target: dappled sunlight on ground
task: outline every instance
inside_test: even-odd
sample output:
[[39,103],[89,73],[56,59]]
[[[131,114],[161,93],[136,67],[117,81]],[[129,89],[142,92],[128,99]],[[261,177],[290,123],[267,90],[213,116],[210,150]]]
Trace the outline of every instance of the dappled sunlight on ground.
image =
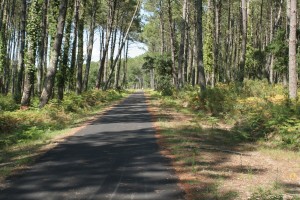
[[[163,153],[172,159],[177,172],[183,186],[187,192],[187,199],[247,199],[260,187],[266,189],[270,189],[285,194],[285,198],[300,194],[300,158],[299,154],[293,155],[295,153],[279,150],[273,152],[274,156],[270,155],[271,150],[267,151],[261,150],[255,142],[245,142],[227,126],[215,124],[211,127],[207,123],[203,123],[191,114],[183,114],[171,106],[163,106],[159,100],[149,97],[148,99],[152,106],[151,111],[157,121],[156,125],[158,132],[159,143]],[[163,120],[159,117],[163,114]]]

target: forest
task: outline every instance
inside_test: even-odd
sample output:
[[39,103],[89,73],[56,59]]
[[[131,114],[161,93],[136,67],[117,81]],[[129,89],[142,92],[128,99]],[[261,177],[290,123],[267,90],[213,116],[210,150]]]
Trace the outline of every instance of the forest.
[[[164,110],[170,115],[186,117],[196,124],[183,124],[172,127],[163,123],[167,119],[158,117],[158,125],[171,152],[184,162],[194,176],[202,166],[197,164],[193,156],[200,152],[192,150],[199,140],[214,141],[213,145],[230,149],[245,143],[255,145],[271,154],[269,149],[275,149],[289,154],[295,160],[299,160],[300,140],[299,66],[300,58],[300,14],[297,10],[300,5],[298,0],[63,0],[0,0],[0,163],[10,162],[25,153],[30,154],[45,145],[51,138],[56,137],[77,123],[82,123],[98,111],[106,108],[138,90],[145,92],[151,106]],[[283,183],[276,188],[258,190],[250,195],[252,199],[281,199],[282,190],[289,195]],[[199,187],[195,182],[190,188],[191,199],[236,199],[236,192],[221,195],[213,189],[199,196],[192,194]],[[33,158],[21,159],[10,166],[0,168],[0,180],[24,163],[33,162]],[[144,54],[130,58],[131,45],[142,43],[147,50]],[[193,132],[203,132],[206,127],[211,136],[200,136]],[[292,188],[300,193],[298,181]],[[165,115],[164,111],[157,111],[159,116]],[[296,163],[293,169],[300,173]],[[255,169],[246,169],[255,175]],[[192,135],[182,136],[187,131]],[[300,181],[298,174],[294,180]],[[192,151],[189,155],[181,153]],[[276,156],[284,157],[282,152]],[[212,180],[220,180],[219,176]],[[183,160],[188,157],[193,160]],[[179,152],[179,148],[185,149]]]

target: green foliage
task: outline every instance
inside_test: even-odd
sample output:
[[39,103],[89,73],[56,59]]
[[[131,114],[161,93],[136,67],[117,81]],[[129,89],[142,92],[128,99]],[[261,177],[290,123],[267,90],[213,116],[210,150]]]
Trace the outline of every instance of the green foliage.
[[158,75],[161,76],[171,76],[172,74],[172,61],[170,55],[157,55],[155,58],[155,66],[157,70]]
[[259,75],[262,75],[263,67],[265,66],[266,62],[266,57],[265,52],[260,50],[257,48],[255,48],[249,44],[247,46],[246,57],[245,70],[247,74],[248,74],[250,78],[257,78],[261,79],[263,77],[259,77]]
[[6,96],[0,95],[0,114],[3,111],[11,111],[15,110],[19,108],[19,105],[15,103],[15,102],[12,96],[10,95]]
[[249,199],[250,200],[282,200],[284,199],[282,194],[278,194],[271,191],[273,190],[267,190],[260,188],[258,190],[253,193]]
[[144,70],[148,71],[152,69],[155,69],[157,75],[156,77],[156,81],[157,85],[156,89],[161,92],[163,96],[171,96],[173,93],[174,87],[171,82],[172,78],[172,61],[169,55],[159,55],[153,54],[155,55],[149,56],[149,55],[144,57],[144,61],[143,68]]
[[[37,140],[44,134],[50,131],[62,129],[73,123],[75,119],[82,118],[85,114],[97,109],[106,104],[124,97],[124,92],[118,92],[113,90],[104,92],[97,90],[92,90],[77,96],[75,93],[65,94],[65,100],[61,102],[57,100],[52,100],[42,109],[38,108],[38,100],[34,100],[33,104],[37,106],[37,107],[32,107],[28,110],[13,110],[19,107],[14,107],[8,109],[12,112],[2,112],[0,116],[0,149],[11,145],[33,140]],[[7,98],[0,98],[0,102],[7,99]],[[4,107],[8,110],[7,106]]]
[[[261,81],[245,80],[244,86],[232,84],[227,85],[223,84],[219,84],[214,88],[209,88],[199,96],[198,88],[186,87],[178,93],[174,93],[172,97],[180,102],[179,106],[190,109],[203,120],[214,127],[215,121],[225,121],[232,125],[232,131],[238,140],[249,141],[261,141],[261,144],[273,147],[295,150],[300,150],[300,103],[290,102],[286,94],[286,89],[280,85],[271,85],[266,81]],[[205,112],[208,116],[203,115]]]
[[49,26],[49,34],[52,40],[51,39],[52,43],[55,36],[57,23],[58,18],[57,17],[59,13],[59,5],[60,1],[56,0],[52,0],[51,2],[50,0],[50,6],[48,14],[47,12],[49,24],[48,28]]
[[276,34],[275,37],[270,44],[267,49],[269,51],[275,56],[275,67],[274,67],[278,72],[282,73],[287,71],[288,61],[288,44],[286,41],[286,31],[283,29],[279,29]]
[[209,87],[208,89],[202,92],[200,100],[207,110],[208,110],[214,115],[221,113],[224,111],[223,104],[224,106],[225,97],[224,95],[219,88],[215,88],[211,89]]
[[160,78],[157,83],[157,90],[160,91],[163,96],[171,96],[173,93],[174,87],[171,83],[171,76],[164,76],[160,77]]
[[214,57],[213,46],[214,41],[213,32],[214,28],[213,27],[213,12],[209,11],[206,15],[205,35],[204,45],[203,50],[204,48],[204,54],[203,59],[204,57],[204,62],[205,70],[208,72],[212,72],[214,63]]

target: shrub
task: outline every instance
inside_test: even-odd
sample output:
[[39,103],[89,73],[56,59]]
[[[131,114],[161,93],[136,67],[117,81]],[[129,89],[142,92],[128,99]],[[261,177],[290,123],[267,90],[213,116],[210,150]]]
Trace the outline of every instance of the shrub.
[[282,194],[278,194],[271,191],[273,190],[267,190],[260,188],[258,190],[253,193],[249,199],[250,200],[282,200],[284,199]]
[[3,111],[13,111],[19,108],[19,106],[20,105],[16,104],[11,95],[5,96],[4,96],[0,94],[0,112]]
[[160,76],[158,80],[157,81],[157,89],[160,93],[161,91],[162,96],[172,96],[173,94],[174,87],[173,86],[171,83],[171,77],[169,76]]
[[27,110],[17,110],[9,112],[0,111],[0,147],[6,146],[30,140],[35,140],[39,139],[41,135],[50,130],[59,130],[65,128],[67,125],[72,123],[74,119],[78,118],[78,116],[82,116],[81,113],[84,113],[88,110],[92,110],[94,106],[100,105],[104,102],[119,99],[122,97],[122,92],[110,91],[105,92],[97,90],[93,90],[82,94],[83,95],[77,95],[73,93],[66,94],[64,100],[61,102],[56,99],[52,99],[43,109],[36,108],[38,105],[38,100],[34,98],[33,103],[36,107],[31,107]]

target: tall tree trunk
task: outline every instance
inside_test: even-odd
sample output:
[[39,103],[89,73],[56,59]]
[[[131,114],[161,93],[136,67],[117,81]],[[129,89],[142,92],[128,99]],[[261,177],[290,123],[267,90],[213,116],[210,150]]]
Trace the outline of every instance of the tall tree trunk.
[[115,16],[116,6],[116,0],[112,1],[109,1],[109,13],[107,16],[107,25],[106,38],[103,52],[103,56],[100,61],[100,64],[99,69],[97,75],[96,84],[96,88],[99,89],[103,81],[102,79],[103,79],[105,68],[106,59],[111,36],[112,34],[113,25]]
[[7,74],[7,64],[8,66],[7,59],[7,31],[8,33],[7,24],[7,4],[5,4],[5,6],[3,9],[4,11],[1,24],[2,27],[0,31],[0,92],[5,95],[5,81]]
[[107,81],[105,85],[104,90],[107,90],[108,87],[112,78],[112,76],[114,72],[115,67],[118,61],[118,57],[119,58],[127,39],[128,39],[128,35],[133,23],[135,17],[139,9],[141,2],[142,1],[138,1],[136,7],[136,8],[129,24],[128,25],[127,30],[124,36],[120,47],[117,53],[116,58],[113,62],[112,66],[112,70]]
[[160,26],[161,42],[161,47],[160,52],[162,56],[165,51],[165,26],[164,19],[163,4],[163,0],[160,0],[159,3],[159,12],[160,22]]
[[25,55],[25,44],[26,26],[26,15],[27,5],[26,0],[23,0],[21,6],[21,33],[20,50],[18,62],[19,68],[17,83],[16,88],[16,92],[14,96],[14,97],[17,103],[18,102],[21,100],[21,94],[22,90],[24,73],[25,65],[24,59]]
[[84,41],[83,34],[84,34],[85,10],[86,0],[82,0],[81,2],[82,6],[80,10],[80,13],[78,25],[78,47],[77,66],[77,75],[76,88],[76,92],[77,94],[81,94],[82,92],[82,86],[83,70],[84,54],[83,56]]
[[287,0],[290,1],[290,21],[289,50],[289,98],[294,100],[295,99],[297,98],[297,72],[296,53],[296,49],[297,39],[296,35],[297,27],[297,0]]
[[215,27],[214,34],[214,65],[212,73],[212,87],[214,87],[216,83],[217,77],[216,77],[217,75],[221,76],[220,61],[220,48],[221,50],[220,43],[220,31],[221,9],[222,4],[221,0],[215,0],[214,3],[214,29]]
[[64,44],[63,53],[59,68],[59,71],[57,77],[57,82],[58,94],[57,96],[58,100],[62,101],[64,97],[65,84],[67,75],[67,71],[69,58],[70,45],[71,41],[71,34],[73,17],[74,9],[74,1],[69,1],[69,5],[67,17],[66,22],[66,27]]
[[38,19],[38,15],[39,13],[37,12],[39,5],[37,0],[33,0],[30,7],[29,12],[27,34],[28,45],[28,49],[25,54],[26,60],[26,72],[24,88],[22,97],[21,102],[21,106],[29,106],[30,104],[31,95],[33,92],[34,81],[35,73],[36,69],[35,68],[36,54],[38,39],[37,37],[40,24],[41,23],[35,19]]
[[244,72],[246,56],[247,37],[247,7],[246,0],[241,0],[242,19],[242,46],[240,60],[239,68],[238,81],[242,83],[244,80]]
[[183,4],[182,15],[181,24],[180,22],[181,28],[181,37],[179,50],[178,61],[178,86],[181,87],[183,86],[183,64],[185,44],[186,32],[187,13],[188,1],[189,0],[184,0]]
[[124,67],[123,65],[124,69],[123,77],[122,86],[125,87],[127,83],[127,66],[128,60],[129,44],[129,40],[128,39],[126,43],[125,56]]
[[173,18],[172,11],[171,0],[168,0],[168,18],[169,22],[170,36],[171,49],[172,61],[172,72],[173,80],[175,84],[175,85],[178,89],[178,82],[176,66],[176,58],[175,60],[176,53],[175,34]]
[[75,72],[76,60],[76,54],[78,38],[77,39],[78,33],[78,28],[79,14],[80,4],[80,0],[75,0],[75,4],[74,19],[74,28],[73,33],[74,31],[73,38],[74,36],[72,47],[70,66],[69,83],[69,89],[72,90],[75,88],[74,83]]
[[[121,65],[122,53],[120,53],[119,58],[117,58],[119,61],[117,65],[117,68],[115,73],[114,84],[114,88],[118,88],[119,86],[119,77],[120,69]],[[120,48],[122,40],[123,40],[124,35],[122,34],[123,30],[122,31],[123,23],[124,22],[122,22],[120,30],[119,39],[118,48]],[[122,21],[124,21],[123,19]]]
[[39,56],[38,63],[37,85],[37,91],[40,96],[42,88],[42,83],[44,72],[44,66],[45,60],[44,62],[45,56],[46,53],[47,55],[47,52],[45,52],[45,42],[47,30],[47,20],[48,4],[48,0],[44,0],[43,7],[43,12],[41,26],[41,35],[39,43],[38,56]]
[[206,90],[206,81],[204,69],[203,54],[203,48],[202,29],[203,31],[202,22],[202,0],[195,0],[195,3],[197,20],[196,24],[197,28],[196,36],[196,40],[197,48],[196,46],[197,56],[197,66],[198,72],[197,76],[198,80],[198,84],[200,85],[201,92],[202,91]]
[[59,14],[57,28],[56,35],[51,52],[50,65],[46,76],[44,85],[40,100],[40,107],[44,107],[47,103],[52,95],[54,83],[56,72],[58,61],[60,55],[61,49],[64,30],[65,22],[66,17],[68,0],[66,0],[60,2],[59,10]]
[[[83,90],[87,92],[88,86],[89,75],[91,62],[93,47],[94,41],[95,25],[96,15],[98,8],[98,2],[97,0],[93,0],[93,8],[91,16],[91,20],[90,29],[89,39],[87,53],[87,57],[86,66],[83,83]],[[100,3],[101,5],[101,2]]]

